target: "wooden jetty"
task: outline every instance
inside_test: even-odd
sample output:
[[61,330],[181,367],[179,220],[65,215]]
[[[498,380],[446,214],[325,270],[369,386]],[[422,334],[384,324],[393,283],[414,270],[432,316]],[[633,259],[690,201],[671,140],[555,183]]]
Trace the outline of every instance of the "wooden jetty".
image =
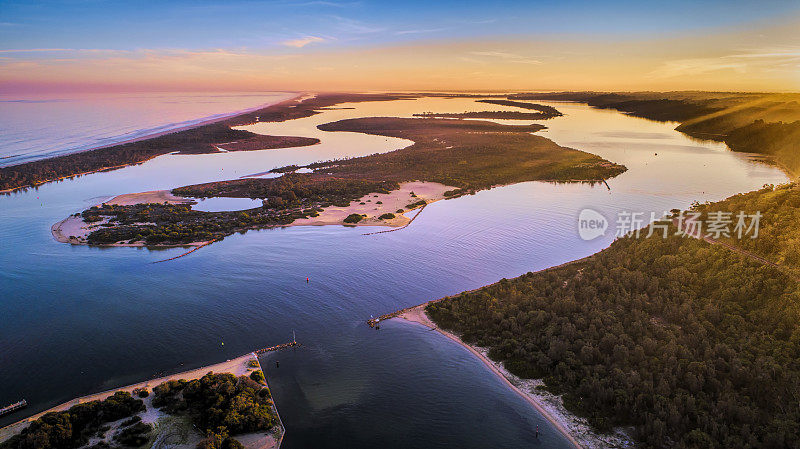
[[11,413],[20,409],[24,408],[28,405],[26,400],[22,399],[21,401],[14,403],[0,409],[0,416]]

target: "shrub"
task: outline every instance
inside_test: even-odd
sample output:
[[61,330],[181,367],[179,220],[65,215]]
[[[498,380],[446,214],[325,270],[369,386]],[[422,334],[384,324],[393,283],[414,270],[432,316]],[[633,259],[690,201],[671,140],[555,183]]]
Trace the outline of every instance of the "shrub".
[[396,212],[397,214],[401,214],[405,212],[404,209],[400,208],[402,209],[398,209]]
[[151,425],[140,422],[132,426],[125,428],[114,436],[114,441],[126,446],[137,447],[144,445],[148,440],[148,434],[154,429]]
[[389,213],[385,213],[380,216],[379,219],[383,220],[387,220],[395,218],[395,214]]
[[344,223],[356,223],[360,222],[363,218],[363,216],[359,214],[350,214],[344,219]]
[[265,381],[265,377],[262,371],[260,370],[256,370],[251,373],[250,376],[251,379],[259,383],[264,383]]
[[133,390],[133,393],[137,395],[140,398],[144,398],[148,397],[150,393],[149,392],[146,388],[140,388]]

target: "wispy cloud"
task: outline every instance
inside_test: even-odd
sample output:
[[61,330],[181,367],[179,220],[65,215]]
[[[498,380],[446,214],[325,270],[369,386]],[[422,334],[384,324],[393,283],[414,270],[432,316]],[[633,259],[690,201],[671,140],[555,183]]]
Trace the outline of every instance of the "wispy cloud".
[[513,53],[502,51],[473,51],[469,53],[476,56],[496,58],[500,59],[504,61],[512,63],[529,64],[541,64],[540,60],[535,59],[525,56]]
[[420,29],[411,29],[397,31],[393,34],[398,35],[425,34],[431,33],[435,33],[449,30],[452,28],[446,27],[440,27],[442,28]]
[[373,26],[365,23],[361,21],[335,15],[330,17],[336,21],[336,28],[343,32],[353,34],[370,34],[385,31],[385,28]]
[[81,49],[59,48],[31,48],[27,49],[6,49],[0,50],[0,53],[30,53],[53,52],[79,52],[90,53],[113,52],[121,52],[121,50],[103,49]]
[[283,41],[282,44],[290,47],[301,48],[311,44],[318,43],[326,42],[327,40],[321,37],[315,36],[306,36],[306,37],[295,39]]
[[667,61],[648,75],[652,78],[671,78],[687,76],[703,75],[721,71],[734,71],[738,73],[744,73],[753,69],[769,70],[797,64],[800,60],[800,48],[768,48],[745,50],[735,53],[709,58],[690,58]]

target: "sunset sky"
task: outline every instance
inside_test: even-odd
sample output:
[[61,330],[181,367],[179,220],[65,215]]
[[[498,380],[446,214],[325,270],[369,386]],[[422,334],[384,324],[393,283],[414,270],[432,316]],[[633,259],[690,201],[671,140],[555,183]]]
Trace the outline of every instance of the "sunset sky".
[[800,1],[713,1],[709,2],[581,1],[472,2],[268,1],[107,2],[87,0],[28,2],[0,0],[0,90],[4,92],[73,91],[211,90],[222,91],[283,90],[587,90],[741,90],[800,91]]

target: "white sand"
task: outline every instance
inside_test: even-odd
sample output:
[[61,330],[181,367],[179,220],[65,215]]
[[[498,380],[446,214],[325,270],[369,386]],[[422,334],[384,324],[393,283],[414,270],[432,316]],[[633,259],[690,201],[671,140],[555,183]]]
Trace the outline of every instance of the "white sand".
[[[430,203],[446,198],[443,193],[457,188],[433,182],[416,181],[400,183],[400,188],[387,194],[372,193],[352,202],[348,207],[340,207],[332,206],[327,208],[316,217],[295,220],[289,226],[320,225],[327,225],[344,224],[344,219],[350,214],[362,214],[368,216],[359,222],[354,224],[358,226],[385,226],[398,227],[406,225],[412,219],[396,212],[399,208],[407,212],[412,209],[405,208],[408,204],[423,200]],[[395,214],[395,218],[387,220],[379,220],[379,216],[386,213]],[[412,196],[412,191],[417,197]]]
[[507,371],[502,364],[491,360],[488,356],[488,349],[469,345],[464,342],[457,336],[439,328],[430,319],[424,311],[426,303],[408,310],[397,317],[428,327],[435,330],[467,349],[481,361],[510,388],[532,405],[549,421],[577,448],[599,449],[604,448],[631,448],[635,445],[623,432],[618,431],[611,435],[599,434],[592,430],[587,421],[570,413],[564,406],[561,398],[546,391],[535,388],[544,384],[541,380],[522,379]]
[[103,203],[104,204],[124,206],[139,204],[153,203],[184,204],[196,204],[194,200],[173,195],[170,190],[158,190],[152,191],[125,194],[119,195]]

